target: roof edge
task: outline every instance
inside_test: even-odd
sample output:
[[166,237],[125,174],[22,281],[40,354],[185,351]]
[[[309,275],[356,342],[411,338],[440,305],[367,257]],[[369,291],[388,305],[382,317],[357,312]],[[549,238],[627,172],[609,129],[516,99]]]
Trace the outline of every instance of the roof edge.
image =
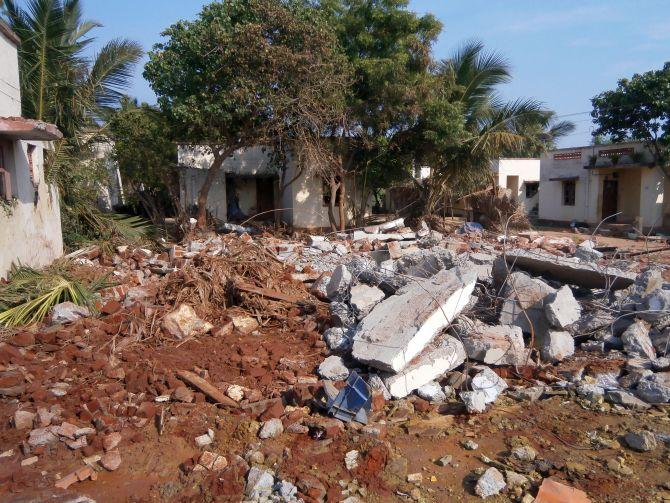
[[12,43],[18,48],[21,44],[21,39],[11,28],[4,20],[0,19],[0,32],[7,37],[10,41]]

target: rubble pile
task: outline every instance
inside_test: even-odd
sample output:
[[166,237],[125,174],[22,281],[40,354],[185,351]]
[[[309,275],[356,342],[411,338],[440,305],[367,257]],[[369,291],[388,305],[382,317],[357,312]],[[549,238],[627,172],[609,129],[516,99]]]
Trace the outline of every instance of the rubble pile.
[[[1,432],[4,448],[0,456],[5,492],[88,491],[95,496],[95,481],[104,474],[136,469],[141,444],[178,437],[180,458],[174,462],[182,483],[160,485],[164,499],[192,497],[232,497],[255,501],[367,501],[368,492],[422,501],[428,474],[410,472],[387,430],[430,414],[473,422],[496,412],[497,402],[527,406],[556,397],[572,397],[584,409],[638,413],[670,403],[670,288],[660,267],[640,270],[640,262],[607,260],[593,243],[577,246],[569,239],[546,238],[533,231],[489,239],[469,228],[446,236],[421,223],[414,231],[400,219],[335,235],[290,239],[231,227],[225,235],[213,234],[159,251],[121,246],[112,258],[91,251],[76,259],[80,267],[111,276],[117,284],[103,291],[91,309],[65,304],[56,305],[47,323],[4,334],[0,347],[0,410],[11,420]],[[566,488],[546,475],[556,472],[527,443],[514,446],[498,461],[480,455],[487,468],[469,473],[470,494],[483,498],[503,493],[520,502],[538,492]],[[622,445],[635,452],[650,453],[667,445],[670,435],[633,429],[622,436]],[[435,466],[448,469],[452,453],[435,458]],[[469,438],[462,447],[476,452],[479,446]]]

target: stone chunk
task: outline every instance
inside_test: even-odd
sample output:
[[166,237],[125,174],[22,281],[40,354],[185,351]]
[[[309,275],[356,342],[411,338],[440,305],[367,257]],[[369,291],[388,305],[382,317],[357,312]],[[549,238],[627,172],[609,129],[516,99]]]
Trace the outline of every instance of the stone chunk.
[[493,403],[497,398],[508,386],[505,380],[499,376],[494,371],[487,367],[475,375],[472,379],[471,384],[473,391],[481,391],[485,397],[485,403]]
[[377,287],[360,284],[351,288],[351,297],[350,304],[355,311],[357,316],[361,318],[365,317],[375,306],[385,298],[385,295],[383,291]]
[[604,257],[603,253],[595,249],[595,243],[590,240],[586,240],[579,244],[574,255],[581,260],[588,262],[596,262]]
[[393,397],[402,398],[427,383],[441,376],[446,372],[462,364],[465,360],[465,353],[462,343],[452,336],[445,335],[426,349],[405,368],[397,374],[385,373],[382,377],[387,388]]
[[245,487],[245,496],[252,501],[265,501],[272,494],[274,482],[274,476],[272,472],[266,469],[252,466],[247,475],[247,479]]
[[333,381],[339,381],[346,380],[349,375],[349,369],[345,366],[341,357],[332,355],[326,358],[318,367],[318,372],[321,377]]
[[570,333],[563,331],[555,331],[551,330],[546,333],[538,336],[537,340],[539,344],[542,358],[547,361],[556,362],[560,361],[574,354],[575,347],[574,343],[574,339]]
[[522,365],[526,362],[527,352],[524,346],[523,334],[520,327],[511,325],[490,326],[478,323],[461,338],[467,357],[491,365]]
[[107,452],[102,456],[99,462],[102,467],[109,471],[114,471],[120,467],[121,463],[121,457],[118,448]]
[[524,333],[531,334],[531,324],[536,335],[545,332],[548,328],[548,323],[544,310],[544,301],[551,295],[555,294],[556,290],[540,279],[532,278],[526,274],[519,272],[515,272],[510,275],[505,286],[503,294],[505,298],[501,311],[499,321],[501,325],[512,325],[519,326]]
[[645,410],[651,407],[649,404],[630,393],[618,390],[611,390],[606,392],[605,398],[608,402],[620,405],[637,410]]
[[585,263],[576,258],[570,258],[557,256],[543,250],[530,250],[518,249],[505,252],[505,258],[508,264],[553,279],[566,283],[593,289],[597,288],[618,290],[626,288],[634,283],[636,275],[631,272],[626,272],[610,267],[602,268],[592,263]]
[[36,447],[55,443],[58,441],[58,437],[53,431],[53,427],[48,427],[44,428],[38,428],[31,431],[29,435],[28,444],[32,447]]
[[632,449],[641,452],[647,452],[656,449],[658,444],[654,434],[651,432],[643,430],[639,431],[632,431],[627,433],[624,437],[626,444]]
[[431,381],[423,385],[417,389],[417,395],[425,400],[432,402],[441,402],[445,401],[447,397],[445,393],[439,383],[435,381]]
[[51,317],[51,322],[60,324],[73,322],[81,318],[90,316],[90,312],[88,308],[84,306],[80,306],[68,301],[56,305],[52,308]]
[[204,334],[210,331],[213,327],[213,325],[199,318],[193,308],[186,304],[181,304],[177,309],[169,313],[163,318],[162,325],[163,329],[175,338],[182,340],[192,336]]
[[485,498],[496,495],[506,488],[505,480],[503,475],[499,470],[494,467],[489,467],[484,473],[477,482],[475,486],[475,493],[482,498]]
[[[398,294],[391,297],[379,304],[359,325],[355,334],[352,355],[361,362],[388,372],[398,372],[405,368],[434,338],[439,332],[453,320],[468,303],[476,281],[476,275],[471,271],[466,271],[458,267],[447,271],[442,271],[431,279],[410,283]],[[433,379],[432,377],[418,384],[419,386]]]
[[348,269],[343,265],[338,265],[332,272],[330,279],[326,288],[327,297],[333,300],[341,300],[346,298],[349,289],[352,282],[352,276]]
[[326,344],[331,352],[343,353],[348,351],[351,349],[352,341],[352,330],[341,327],[331,327],[326,330],[323,335],[323,339],[325,340]]
[[469,414],[477,413],[481,413],[485,412],[486,408],[486,394],[482,391],[465,391],[460,393],[460,397],[464,404]]
[[538,503],[555,503],[559,502],[572,503],[592,503],[585,492],[575,488],[568,486],[550,478],[545,478],[542,482],[536,498],[533,502]]
[[35,413],[23,410],[18,410],[14,413],[14,417],[13,421],[15,428],[20,429],[28,429],[33,427],[34,417],[35,419]]
[[569,286],[565,285],[557,291],[555,295],[549,297],[545,302],[545,313],[550,324],[554,327],[564,329],[579,320],[581,313],[581,306],[576,300]]
[[624,332],[621,337],[625,351],[630,355],[639,355],[648,358],[652,360],[656,358],[656,352],[649,334],[649,328],[646,323],[640,320],[635,320]]
[[284,430],[282,420],[277,418],[273,418],[263,423],[259,432],[259,438],[264,439],[268,439],[277,437],[282,434]]
[[117,432],[113,432],[106,435],[103,439],[103,446],[106,452],[112,450],[117,447],[122,440],[121,434]]
[[670,402],[670,373],[656,373],[648,379],[641,380],[638,384],[636,391],[637,396],[646,402],[651,403],[663,403]]

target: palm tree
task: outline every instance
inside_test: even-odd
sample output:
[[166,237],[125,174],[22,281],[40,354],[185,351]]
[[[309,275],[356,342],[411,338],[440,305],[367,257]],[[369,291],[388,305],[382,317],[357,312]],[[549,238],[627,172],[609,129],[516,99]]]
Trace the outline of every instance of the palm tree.
[[497,86],[511,80],[511,74],[508,62],[496,52],[486,52],[481,42],[468,42],[455,52],[452,57],[438,63],[436,73],[438,80],[449,95],[449,100],[460,107],[463,119],[463,133],[458,142],[444,149],[437,158],[438,162],[433,171],[429,211],[447,194],[457,196],[466,194],[490,179],[490,161],[503,156],[535,156],[553,145],[556,139],[572,131],[575,126],[568,122],[556,122],[552,111],[546,110],[540,102],[530,99],[521,99],[510,102],[503,101],[496,92]]

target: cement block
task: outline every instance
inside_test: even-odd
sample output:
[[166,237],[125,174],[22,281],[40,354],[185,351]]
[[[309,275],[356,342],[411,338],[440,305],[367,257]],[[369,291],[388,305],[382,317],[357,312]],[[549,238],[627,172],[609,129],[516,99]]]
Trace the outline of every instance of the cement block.
[[523,334],[520,327],[511,325],[490,326],[478,323],[461,338],[468,358],[492,365],[522,365],[526,362],[527,352],[524,346]]
[[555,362],[561,361],[567,357],[574,354],[575,346],[573,337],[570,333],[563,331],[558,331],[550,330],[543,334],[539,334],[536,340],[543,359],[548,361]]
[[352,281],[352,275],[344,265],[338,265],[333,271],[327,286],[326,291],[328,298],[335,300],[342,300],[347,294]]
[[545,304],[545,313],[550,324],[557,328],[564,329],[579,320],[581,313],[581,307],[574,297],[572,291],[568,285],[564,285],[553,295],[546,299]]
[[360,318],[364,317],[380,302],[385,298],[384,292],[377,287],[360,284],[351,288],[351,297],[350,304]]
[[402,293],[390,297],[376,306],[373,310],[358,326],[355,334],[352,355],[361,362],[388,372],[398,372],[405,368],[435,337],[442,329],[452,322],[468,302],[476,281],[475,273],[458,267],[447,271],[442,271],[431,279],[413,282],[404,287]]

